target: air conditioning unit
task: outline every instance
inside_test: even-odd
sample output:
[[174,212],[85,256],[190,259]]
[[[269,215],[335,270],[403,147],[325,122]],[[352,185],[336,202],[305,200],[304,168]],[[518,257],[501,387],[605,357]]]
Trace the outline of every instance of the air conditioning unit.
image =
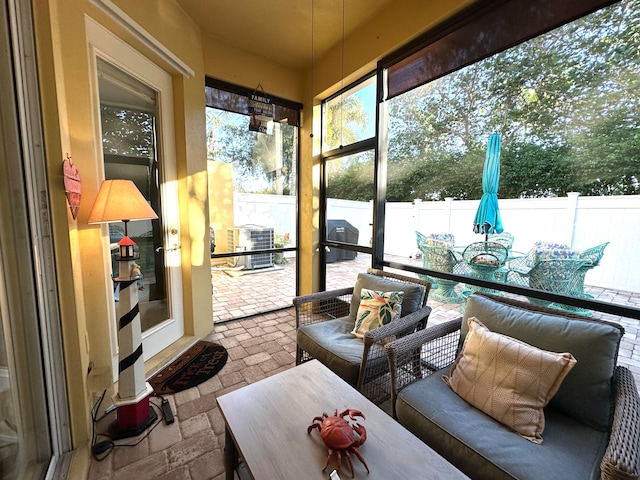
[[[274,248],[274,229],[255,225],[244,225],[240,226],[227,227],[227,240],[230,251],[237,252]],[[228,264],[233,267],[243,266],[246,269],[256,269],[274,266],[274,253],[261,253],[235,257],[229,257]]]

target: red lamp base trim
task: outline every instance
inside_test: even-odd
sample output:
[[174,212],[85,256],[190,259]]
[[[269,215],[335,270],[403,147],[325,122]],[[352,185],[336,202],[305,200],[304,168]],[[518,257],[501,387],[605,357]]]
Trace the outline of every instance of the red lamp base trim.
[[109,434],[112,440],[131,437],[139,435],[152,425],[158,418],[157,414],[154,409],[150,406],[149,397],[143,398],[143,400],[136,404],[125,405],[117,407],[117,420],[110,425]]
[[144,391],[135,397],[122,399],[116,393],[112,398],[114,404],[117,410],[117,420],[112,423],[109,429],[112,440],[123,438],[133,437],[138,435],[151,426],[158,418],[157,414],[150,404],[149,397],[153,390],[150,384],[146,383]]

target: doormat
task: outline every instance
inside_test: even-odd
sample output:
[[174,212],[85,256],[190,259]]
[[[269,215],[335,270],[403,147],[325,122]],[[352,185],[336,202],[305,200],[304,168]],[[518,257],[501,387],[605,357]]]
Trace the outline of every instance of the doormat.
[[171,394],[196,386],[211,378],[223,368],[228,358],[228,353],[224,347],[216,343],[204,341],[198,341],[169,365],[148,380],[153,388],[155,393],[160,395]]

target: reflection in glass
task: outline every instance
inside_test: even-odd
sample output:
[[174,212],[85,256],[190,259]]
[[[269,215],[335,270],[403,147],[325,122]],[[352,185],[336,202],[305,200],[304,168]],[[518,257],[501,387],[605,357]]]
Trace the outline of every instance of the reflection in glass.
[[[104,159],[105,179],[131,179],[160,217],[159,219],[131,222],[128,227],[129,235],[136,244],[140,257],[137,262],[140,266],[143,276],[138,288],[141,323],[143,331],[169,318],[166,289],[162,234],[159,186],[161,175],[156,144],[156,122],[157,112],[155,91],[110,64],[98,59],[102,135]],[[112,272],[117,273],[118,267],[113,254],[117,253],[117,244],[124,235],[124,223],[113,223],[108,226],[112,256]],[[116,288],[114,297],[117,302],[119,293]]]
[[374,150],[370,150],[326,161],[326,168],[327,228],[327,239],[368,247],[372,245],[373,200],[374,190]]
[[376,107],[375,96],[375,75],[340,95],[328,100],[323,106],[323,132],[324,136],[323,151],[329,151],[373,137],[375,133],[375,111]]

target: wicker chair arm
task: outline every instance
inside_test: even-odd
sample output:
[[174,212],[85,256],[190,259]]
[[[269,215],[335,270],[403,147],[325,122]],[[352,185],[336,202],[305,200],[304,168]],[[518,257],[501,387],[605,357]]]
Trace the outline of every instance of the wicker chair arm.
[[451,363],[454,357],[462,322],[462,317],[441,324],[432,326],[397,339],[384,345],[385,351],[389,365],[392,415],[396,419],[396,402],[399,391],[410,384],[423,378],[423,367],[431,368],[428,364],[423,366],[423,345],[428,349],[429,344],[433,344],[435,349],[440,351],[435,355],[441,359],[445,359],[445,363]]
[[416,311],[403,317],[398,320],[366,332],[364,336],[364,340],[365,344],[370,344],[375,342],[379,343],[383,342],[388,338],[392,336],[400,336],[414,330],[416,326],[424,328],[426,326],[428,318],[432,310],[431,306],[426,306]]
[[345,288],[314,293],[300,296],[294,297],[292,301],[295,307],[311,302],[333,299],[345,295],[352,295],[354,288],[352,287]]
[[412,352],[416,349],[429,342],[454,332],[460,330],[462,321],[461,317],[438,325],[430,326],[427,328],[397,339],[385,345],[386,356],[395,362],[407,352]]
[[293,304],[296,310],[296,328],[305,325],[321,322],[348,315],[349,311],[351,298],[354,288],[351,287],[338,289],[299,296],[293,298]]
[[383,362],[385,371],[388,363],[384,361],[386,354],[384,348],[385,343],[390,341],[398,337],[409,334],[417,328],[424,328],[432,309],[428,305],[398,320],[366,332],[363,339],[363,355],[357,384],[357,388],[360,390],[365,379],[374,376],[382,368],[379,359]]
[[601,479],[638,479],[640,474],[640,397],[631,372],[627,367],[617,366],[614,372],[613,382],[614,392],[614,413],[612,429],[608,446],[601,463]]

